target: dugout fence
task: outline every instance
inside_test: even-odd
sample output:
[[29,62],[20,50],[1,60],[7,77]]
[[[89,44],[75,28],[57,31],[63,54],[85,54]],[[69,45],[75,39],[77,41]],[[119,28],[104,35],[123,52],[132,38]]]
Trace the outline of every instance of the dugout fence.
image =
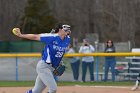
[[40,42],[34,41],[1,41],[0,44],[1,48],[0,46],[0,53],[32,53],[41,52],[44,46],[44,44]]
[[[11,80],[15,81],[28,80],[35,80],[37,74],[36,73],[36,65],[39,60],[40,60],[41,54],[39,53],[1,53],[0,56],[0,80]],[[103,67],[104,60],[103,60],[105,56],[116,56],[117,58],[117,60],[125,61],[127,60],[123,60],[126,58],[124,57],[131,57],[135,56],[135,57],[139,58],[140,54],[140,53],[123,52],[115,53],[99,53],[81,54],[77,53],[73,54],[65,54],[64,59],[63,59],[67,67],[66,71],[62,77],[60,77],[60,80],[71,81],[73,77],[72,76],[71,70],[68,60],[67,62],[67,58],[75,56],[80,56],[78,57],[87,56],[94,56],[95,60],[95,64],[94,62],[95,67],[94,69],[95,79],[96,81],[100,81],[103,76],[101,75],[105,74],[103,72],[104,69],[102,69]],[[126,61],[128,62],[130,61],[128,60]],[[88,79],[88,74],[87,77]],[[126,75],[121,75],[124,76]],[[120,77],[119,78],[120,80]]]

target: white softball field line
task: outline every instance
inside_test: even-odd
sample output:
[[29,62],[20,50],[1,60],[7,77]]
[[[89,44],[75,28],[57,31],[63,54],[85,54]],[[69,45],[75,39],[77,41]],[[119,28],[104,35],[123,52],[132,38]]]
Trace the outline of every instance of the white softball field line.
[[102,88],[130,88],[132,87],[126,86],[86,86],[74,85],[77,87],[89,87]]

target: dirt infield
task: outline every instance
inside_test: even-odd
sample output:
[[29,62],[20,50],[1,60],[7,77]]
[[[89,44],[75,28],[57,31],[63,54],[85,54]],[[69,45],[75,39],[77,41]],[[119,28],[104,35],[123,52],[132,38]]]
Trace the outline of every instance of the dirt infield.
[[[132,88],[128,87],[124,87],[110,86],[62,86],[60,87],[59,85],[57,93],[140,93],[140,89],[136,90],[137,91],[133,91],[129,90]],[[25,92],[31,88],[32,87],[0,87],[0,93],[27,93]],[[47,92],[47,89],[46,89],[42,92],[45,93]]]

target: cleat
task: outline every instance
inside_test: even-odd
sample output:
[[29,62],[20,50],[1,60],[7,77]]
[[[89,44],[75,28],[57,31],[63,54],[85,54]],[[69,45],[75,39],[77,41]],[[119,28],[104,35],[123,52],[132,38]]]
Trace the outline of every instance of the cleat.
[[32,90],[28,90],[30,91],[27,91],[27,93],[32,93]]
[[138,89],[139,83],[139,81],[137,80],[135,85],[134,88],[133,86],[131,90],[133,91],[137,89]]
[[136,86],[135,86],[130,90],[134,91],[139,88]]

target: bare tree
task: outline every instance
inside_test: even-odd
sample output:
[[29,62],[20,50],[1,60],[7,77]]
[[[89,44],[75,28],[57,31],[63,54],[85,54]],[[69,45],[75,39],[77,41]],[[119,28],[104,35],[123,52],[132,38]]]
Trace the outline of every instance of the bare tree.
[[[104,42],[105,40],[110,39],[117,42],[120,41],[131,41],[134,47],[139,47],[140,45],[139,41],[140,35],[139,31],[140,29],[139,24],[140,26],[140,11],[139,13],[140,5],[140,0],[85,0],[47,0],[48,2],[53,15],[61,22],[67,23],[72,25],[72,32],[73,30],[72,36],[81,39],[86,36],[84,35],[87,33],[98,33],[99,35],[100,41]],[[19,21],[18,21],[21,15],[23,15],[24,8],[27,0],[21,0],[20,2],[17,0],[0,0],[0,23],[1,25],[0,30],[3,35],[1,36],[0,37],[1,40],[12,40],[13,38],[10,32],[10,31],[12,27],[17,25]],[[9,34],[11,35],[9,37],[8,33]],[[6,32],[7,34],[4,33]]]

